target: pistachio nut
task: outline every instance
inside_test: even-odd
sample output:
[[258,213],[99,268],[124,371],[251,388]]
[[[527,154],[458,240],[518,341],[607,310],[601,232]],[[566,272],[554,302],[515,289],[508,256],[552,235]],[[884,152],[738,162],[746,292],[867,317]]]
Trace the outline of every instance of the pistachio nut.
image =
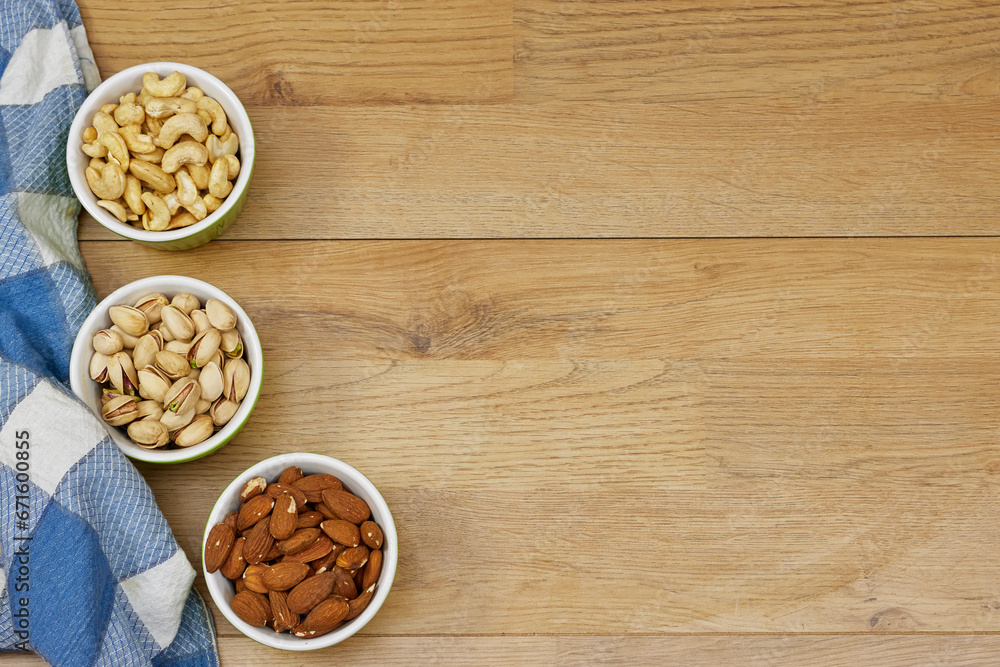
[[150,331],[139,339],[132,353],[133,365],[137,368],[143,368],[154,363],[156,353],[162,350],[163,346],[163,342],[162,335],[157,331]]
[[108,378],[108,366],[109,356],[100,352],[95,352],[90,361],[89,372],[91,378],[100,383],[106,382]]
[[159,421],[148,419],[143,419],[129,424],[127,431],[130,438],[138,445],[147,449],[151,449],[166,446],[169,442],[169,432],[166,426]]
[[200,398],[200,384],[196,381],[190,378],[185,377],[178,380],[168,389],[164,396],[163,403],[165,411],[178,413],[182,413],[194,410]]
[[156,353],[154,365],[164,373],[169,379],[174,380],[187,376],[191,370],[186,358],[168,349]]
[[124,394],[131,396],[135,396],[138,391],[138,381],[137,374],[130,356],[126,352],[122,351],[110,356],[108,363],[108,379],[116,390]]
[[198,414],[185,426],[177,430],[173,434],[173,438],[176,445],[180,447],[189,447],[202,442],[211,436],[214,431],[214,424],[212,418],[206,414]]
[[170,304],[165,295],[158,293],[152,293],[138,299],[133,306],[145,314],[150,325],[156,324],[161,321],[160,314],[162,307]]
[[195,407],[195,412],[200,415],[207,413],[210,408],[211,408],[212,402],[201,397]]
[[129,334],[116,325],[113,325],[110,330],[114,331],[120,335],[123,341],[124,349],[134,349],[140,337]]
[[132,336],[138,337],[144,334],[148,331],[149,323],[143,311],[131,306],[117,305],[109,308],[109,315],[113,323],[117,326],[124,332]]
[[170,305],[183,312],[184,314],[189,316],[192,311],[201,307],[199,299],[193,295],[188,293],[179,293],[173,297]]
[[231,420],[239,408],[240,403],[235,401],[230,401],[223,396],[216,400],[212,405],[209,412],[214,424],[219,427],[223,426]]
[[211,328],[195,336],[187,353],[186,357],[192,368],[200,368],[211,362],[219,348],[221,341],[221,334],[216,328]]
[[146,399],[162,404],[167,390],[169,389],[172,383],[170,378],[160,369],[152,365],[147,365],[138,371],[139,387],[140,396]]
[[194,324],[189,316],[180,309],[172,305],[161,308],[161,319],[175,339],[183,341],[188,341],[194,336]]
[[186,356],[191,344],[187,342],[177,340],[173,340],[164,345],[164,349],[177,354],[185,358]]
[[244,350],[242,338],[238,330],[231,329],[221,334],[220,348],[228,358],[242,358]]
[[225,331],[235,328],[237,321],[237,317],[233,310],[226,304],[220,300],[212,298],[206,302],[205,310],[212,325],[221,331]]
[[250,373],[249,366],[241,359],[232,359],[227,361],[224,370],[224,376],[223,395],[228,399],[232,401],[241,401],[245,396],[249,388],[250,380]]
[[195,325],[196,333],[201,333],[212,327],[212,325],[208,318],[206,311],[203,309],[194,309],[189,315],[194,323]]
[[170,411],[165,411],[160,421],[163,425],[167,427],[168,431],[173,432],[190,423],[195,416],[194,410],[190,410],[182,413],[177,413]]
[[137,404],[130,396],[120,396],[104,404],[102,408],[102,418],[109,424],[113,426],[121,426],[129,423],[136,419],[137,415]]
[[137,419],[144,419],[159,420],[163,415],[164,411],[160,403],[154,400],[142,400],[137,403],[138,411]]
[[122,338],[117,332],[107,329],[98,331],[94,336],[92,343],[96,351],[105,355],[110,355],[122,350],[124,346]]
[[222,371],[218,364],[212,361],[202,368],[198,380],[201,386],[201,394],[203,399],[211,401],[215,401],[218,397],[222,395],[224,380]]
[[159,332],[163,338],[164,342],[169,342],[175,340],[174,336],[170,333],[169,329],[163,325],[162,320],[150,326],[151,330],[155,330]]
[[101,401],[103,405],[115,398],[121,397],[126,395],[109,388],[103,388],[102,393]]

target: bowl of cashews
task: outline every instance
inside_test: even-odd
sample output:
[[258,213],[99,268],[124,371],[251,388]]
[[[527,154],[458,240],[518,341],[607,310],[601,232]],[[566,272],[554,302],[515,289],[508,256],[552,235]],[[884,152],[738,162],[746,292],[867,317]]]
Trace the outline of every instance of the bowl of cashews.
[[222,234],[242,211],[254,165],[255,144],[251,122],[244,106],[230,88],[206,71],[182,63],[158,62],[131,67],[109,77],[88,96],[73,120],[67,140],[67,167],[74,192],[90,215],[115,234],[158,249],[177,251],[201,246]]

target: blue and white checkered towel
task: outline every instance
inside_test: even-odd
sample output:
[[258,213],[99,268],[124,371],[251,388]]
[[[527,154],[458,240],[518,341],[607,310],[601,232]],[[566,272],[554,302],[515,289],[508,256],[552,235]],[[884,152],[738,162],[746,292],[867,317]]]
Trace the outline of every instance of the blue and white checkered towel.
[[75,241],[79,204],[71,192],[63,152],[71,119],[98,76],[75,0],[0,0],[0,343],[0,651],[33,650],[54,665],[106,666],[143,665],[218,666],[213,624],[204,603],[191,586],[196,573],[175,540],[143,478],[107,436],[100,422],[66,388],[72,339],[96,300]]

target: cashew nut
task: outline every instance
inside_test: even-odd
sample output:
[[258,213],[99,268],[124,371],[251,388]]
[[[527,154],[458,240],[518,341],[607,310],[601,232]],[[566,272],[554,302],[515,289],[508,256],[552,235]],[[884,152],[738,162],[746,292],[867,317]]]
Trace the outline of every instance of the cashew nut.
[[127,222],[126,211],[122,204],[117,201],[103,200],[98,200],[97,205],[105,209],[115,216],[122,223]]
[[240,161],[233,155],[226,155],[225,160],[228,164],[228,176],[229,180],[235,179],[238,175],[240,171]]
[[224,159],[220,159],[214,164],[210,173],[210,177],[209,190],[210,194],[221,199],[226,197],[232,191],[232,184],[228,179],[229,169],[228,162]]
[[97,139],[96,143],[106,147],[109,155],[109,162],[115,162],[124,170],[128,169],[130,158],[128,148],[123,137],[117,133],[107,133],[102,135]]
[[92,157],[90,161],[88,166],[97,169],[99,173],[104,169],[105,161],[99,158],[94,158]]
[[209,162],[214,163],[226,155],[235,155],[239,147],[238,138],[235,134],[231,134],[228,140],[224,141],[213,135],[208,137],[206,144],[208,151]]
[[166,229],[168,230],[186,227],[198,222],[198,220],[193,214],[188,211],[183,211],[172,217]]
[[176,191],[173,191],[163,196],[163,200],[167,206],[171,216],[176,215],[181,207],[181,205],[177,197]]
[[[145,110],[134,102],[134,94],[130,93],[132,100],[128,101],[124,101],[114,111],[113,116],[118,125],[123,126],[135,124],[137,126],[141,124],[145,118]],[[122,100],[126,100],[129,96],[123,96]]]
[[186,85],[186,77],[180,72],[175,71],[161,80],[157,73],[149,72],[145,73],[143,77],[143,87],[147,92],[154,97],[161,98],[173,97],[183,91]]
[[176,97],[170,97],[166,98],[156,98],[150,99],[145,106],[145,111],[148,116],[162,120],[173,114],[186,113],[194,114],[197,110],[197,105],[195,101]]
[[184,166],[191,176],[199,190],[207,190],[210,177],[210,167],[203,165],[189,164]]
[[173,146],[167,150],[163,157],[160,165],[163,170],[168,173],[174,173],[183,165],[192,163],[197,164],[205,164],[208,160],[208,151],[204,145],[195,141],[185,140]]
[[190,99],[196,101],[204,97],[204,92],[200,88],[192,86],[193,87],[189,87],[182,93],[179,96],[186,99]]
[[204,219],[208,215],[207,206],[201,197],[196,197],[193,203],[184,207],[188,211],[199,221]]
[[196,112],[209,126],[212,122],[212,117],[206,110],[200,109]]
[[206,210],[211,213],[217,210],[222,205],[223,201],[220,199],[210,194],[208,194],[203,197],[206,206]]
[[156,148],[151,136],[141,133],[141,127],[136,123],[131,125],[126,125],[121,128],[120,133],[130,151],[134,154],[141,154],[153,152]]
[[112,116],[102,111],[95,113],[93,120],[93,126],[96,130],[99,136],[106,133],[117,133],[120,128]]
[[228,126],[226,113],[218,101],[210,97],[203,97],[197,100],[197,109],[206,111],[211,116],[212,120],[211,128],[213,133],[218,136],[223,134],[226,130]]
[[130,163],[129,169],[131,173],[157,193],[167,193],[171,192],[175,189],[176,185],[175,179],[171,174],[167,173],[159,166],[140,159],[133,159]]
[[108,150],[106,146],[95,142],[93,143],[86,143],[82,145],[81,150],[87,155],[93,158],[102,158],[107,156]]
[[198,191],[195,182],[187,171],[182,168],[177,171],[175,177],[177,184],[177,198],[181,205],[188,206],[194,204],[194,200],[198,198]]
[[140,153],[134,154],[133,159],[139,159],[154,164],[158,164],[160,163],[165,152],[165,150],[156,146],[150,153]]
[[90,126],[83,131],[82,135],[82,139],[84,143],[91,143],[97,139],[98,135],[96,128]]
[[163,121],[159,119],[153,118],[147,115],[143,128],[147,134],[154,137],[158,137],[159,133],[162,129]]
[[139,215],[145,212],[145,205],[141,198],[142,190],[141,184],[138,178],[131,174],[126,175],[126,186],[123,195],[124,200],[133,213]]
[[107,114],[112,115],[115,111],[119,105],[112,103],[108,103],[100,107],[100,111]]
[[125,187],[125,174],[121,167],[112,163],[105,163],[101,170],[89,166],[85,173],[86,178],[91,189],[99,199],[108,200],[116,200],[123,195]]
[[172,116],[164,122],[158,137],[160,148],[169,149],[174,145],[181,135],[187,134],[199,142],[204,142],[208,136],[208,129],[204,120],[195,113],[185,113]]
[[166,229],[171,217],[166,205],[161,197],[153,193],[142,193],[142,199],[148,208],[142,219],[143,227],[150,231],[162,231]]

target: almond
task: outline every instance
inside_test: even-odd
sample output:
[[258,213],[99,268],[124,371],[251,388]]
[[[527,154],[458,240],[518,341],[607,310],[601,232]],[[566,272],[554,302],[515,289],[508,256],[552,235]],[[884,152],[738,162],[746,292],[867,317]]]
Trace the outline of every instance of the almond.
[[315,509],[322,515],[324,519],[333,520],[340,519],[331,509],[321,502],[315,504]]
[[291,485],[277,483],[268,485],[265,492],[272,498],[276,499],[284,494],[291,494],[295,499],[298,508],[303,508],[309,502],[306,496],[302,491]]
[[369,555],[368,561],[363,570],[364,574],[362,584],[362,589],[367,589],[375,584],[378,580],[381,571],[383,560],[383,554],[381,550],[372,550]]
[[307,638],[317,637],[333,630],[342,622],[350,611],[348,602],[338,599],[328,599],[318,604],[299,625],[291,631],[296,637]]
[[242,531],[253,526],[264,517],[270,513],[275,501],[269,496],[262,494],[251,498],[241,506],[237,520],[236,531]]
[[270,567],[267,571],[263,573],[263,583],[269,590],[280,591],[285,591],[291,589],[305,579],[311,572],[310,567],[304,563],[296,562],[281,562]]
[[241,578],[236,580],[234,584],[235,592],[237,593],[241,592],[246,589],[246,585],[244,580]]
[[279,476],[278,482],[282,484],[291,484],[303,477],[303,472],[298,466],[292,466],[285,469]]
[[299,615],[293,613],[288,609],[287,602],[287,592],[271,590],[269,593],[269,601],[274,617],[274,631],[281,632],[292,629],[301,621]]
[[204,555],[204,564],[207,571],[212,574],[223,565],[232,547],[236,537],[233,529],[224,523],[214,525],[206,541]]
[[243,574],[246,564],[243,556],[243,552],[246,539],[241,537],[235,539],[234,543],[225,562],[220,568],[220,572],[226,577],[232,580],[239,579]]
[[335,583],[333,572],[326,572],[308,578],[297,585],[290,591],[287,600],[288,607],[291,612],[299,614],[307,614],[317,605],[329,596]]
[[244,550],[244,558],[248,564],[256,564],[261,563],[274,544],[274,539],[269,530],[270,518],[266,517],[259,521],[247,534]]
[[350,547],[355,547],[359,545],[361,541],[361,535],[359,529],[356,525],[341,519],[327,520],[320,524],[320,529],[335,542]]
[[278,547],[277,541],[276,541],[266,555],[262,558],[262,562],[269,563],[278,559],[283,555]]
[[383,543],[384,537],[380,527],[374,522],[369,520],[362,523],[360,527],[360,533],[362,541],[371,549],[380,549]]
[[335,566],[332,570],[335,578],[333,590],[333,594],[341,596],[348,600],[353,599],[359,594],[355,582],[348,572],[343,569]]
[[237,511],[232,511],[225,517],[224,523],[232,528],[235,534],[237,527],[237,520],[239,512]]
[[280,495],[275,501],[275,504],[270,517],[269,527],[271,535],[277,540],[285,540],[292,536],[295,531],[298,522],[297,505],[293,495],[285,493]]
[[351,620],[361,614],[368,605],[374,594],[374,585],[358,595],[358,597],[348,602],[349,606],[349,611],[344,620]]
[[296,530],[292,536],[286,540],[278,541],[278,548],[284,554],[293,554],[303,550],[317,540],[322,534],[320,529],[316,528],[306,528]]
[[234,596],[231,602],[231,606],[235,614],[242,620],[251,626],[260,627],[264,627],[270,614],[270,606],[268,601],[260,594],[247,589]]
[[247,566],[242,576],[242,580],[246,588],[254,592],[263,594],[267,594],[269,588],[265,585],[262,575],[269,569],[267,565],[257,564],[252,564]]
[[316,511],[309,510],[298,514],[298,518],[296,528],[307,528],[318,527],[324,519],[323,515]]
[[365,546],[360,546],[347,549],[339,555],[336,562],[337,566],[347,570],[355,570],[365,565],[369,558],[369,549]]
[[251,498],[260,494],[263,493],[267,485],[266,478],[258,476],[247,481],[240,493],[240,498],[241,502],[246,502]]
[[365,501],[351,493],[338,489],[324,489],[321,494],[323,503],[338,517],[358,526],[370,517],[370,509]]
[[304,549],[293,554],[289,554],[285,556],[284,561],[296,561],[306,563],[319,559],[329,554],[333,547],[333,542],[326,535],[320,535],[314,542]]
[[307,475],[296,481],[291,485],[302,491],[306,496],[309,502],[317,503],[322,501],[321,492],[326,489],[338,489],[342,488],[341,481],[332,475],[320,473],[318,474]]
[[333,548],[327,555],[312,561],[308,564],[313,568],[314,573],[318,574],[333,568],[337,557],[346,547],[334,544]]

